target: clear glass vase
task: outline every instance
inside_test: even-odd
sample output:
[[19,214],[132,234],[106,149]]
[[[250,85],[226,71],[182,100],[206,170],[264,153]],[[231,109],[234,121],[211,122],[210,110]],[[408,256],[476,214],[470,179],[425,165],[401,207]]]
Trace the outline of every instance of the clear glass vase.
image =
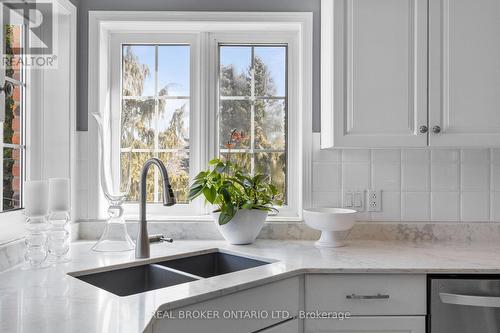
[[123,215],[123,209],[122,205],[127,198],[130,191],[131,183],[131,173],[132,153],[131,148],[120,148],[120,133],[112,133],[111,120],[110,114],[104,115],[92,113],[98,124],[99,142],[99,169],[100,183],[105,197],[109,204],[108,213],[109,217],[106,222],[104,230],[99,240],[91,249],[100,252],[116,252],[133,250],[135,246],[128,233]]

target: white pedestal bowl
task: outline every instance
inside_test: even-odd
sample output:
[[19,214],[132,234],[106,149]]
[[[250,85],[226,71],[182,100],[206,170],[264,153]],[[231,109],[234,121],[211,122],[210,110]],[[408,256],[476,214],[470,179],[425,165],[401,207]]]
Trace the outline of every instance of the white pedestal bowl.
[[353,227],[355,220],[355,210],[339,208],[311,208],[303,210],[303,215],[306,225],[316,230],[321,230],[321,238],[314,244],[318,247],[340,247],[346,245],[340,232],[349,230]]

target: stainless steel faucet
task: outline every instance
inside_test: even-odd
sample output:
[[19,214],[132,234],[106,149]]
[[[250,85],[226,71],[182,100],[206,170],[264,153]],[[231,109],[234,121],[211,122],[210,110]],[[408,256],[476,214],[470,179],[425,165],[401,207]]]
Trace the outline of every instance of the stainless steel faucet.
[[152,158],[147,160],[143,167],[141,174],[140,187],[140,215],[139,228],[136,242],[135,253],[136,258],[150,258],[150,245],[147,227],[146,212],[146,199],[147,195],[146,190],[146,180],[149,168],[154,164],[159,168],[163,181],[163,206],[171,206],[175,204],[176,200],[169,181],[167,169],[162,161],[157,158]]

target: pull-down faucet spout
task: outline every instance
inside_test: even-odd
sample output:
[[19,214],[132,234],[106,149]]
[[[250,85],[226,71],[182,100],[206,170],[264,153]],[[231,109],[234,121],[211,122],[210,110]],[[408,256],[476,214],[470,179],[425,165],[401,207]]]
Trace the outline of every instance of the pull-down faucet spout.
[[139,228],[136,243],[135,254],[136,258],[150,258],[150,244],[148,235],[146,215],[146,199],[147,195],[146,188],[146,181],[148,172],[151,165],[156,165],[160,171],[162,176],[163,194],[163,206],[171,206],[175,204],[176,200],[170,184],[167,170],[163,162],[157,158],[152,158],[147,160],[142,169],[140,183],[140,213]]

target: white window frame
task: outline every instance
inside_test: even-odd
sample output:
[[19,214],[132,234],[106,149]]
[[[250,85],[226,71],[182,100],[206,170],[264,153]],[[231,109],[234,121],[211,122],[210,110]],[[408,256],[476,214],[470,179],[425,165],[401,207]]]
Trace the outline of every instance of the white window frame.
[[[113,110],[113,101],[116,97],[115,87],[116,67],[111,60],[122,47],[117,47],[118,40],[133,40],[137,37],[136,42],[145,44],[144,40],[170,40],[172,33],[180,35],[196,35],[196,40],[192,40],[191,56],[199,56],[194,61],[200,70],[191,70],[190,135],[190,148],[199,160],[198,164],[190,164],[190,176],[207,167],[206,162],[217,155],[218,62],[218,43],[288,43],[288,82],[288,93],[289,102],[288,115],[289,126],[288,147],[288,206],[280,208],[280,215],[268,217],[268,220],[301,220],[302,208],[310,205],[311,193],[312,82],[312,13],[183,12],[113,12],[91,11],[89,15],[89,113],[109,107]],[[98,181],[97,135],[95,123],[89,118],[89,219],[105,218],[106,201],[102,197]],[[209,209],[198,200],[195,206],[187,205],[188,215],[184,214],[182,207],[164,207],[160,204],[148,204],[148,219],[160,221],[172,220],[179,221],[210,220]],[[125,217],[129,220],[138,220],[138,204],[128,204],[125,208]],[[207,143],[196,148],[196,142]],[[193,87],[193,83],[199,83],[200,87]],[[193,121],[196,112],[199,117]],[[193,101],[198,95],[200,100]]]

